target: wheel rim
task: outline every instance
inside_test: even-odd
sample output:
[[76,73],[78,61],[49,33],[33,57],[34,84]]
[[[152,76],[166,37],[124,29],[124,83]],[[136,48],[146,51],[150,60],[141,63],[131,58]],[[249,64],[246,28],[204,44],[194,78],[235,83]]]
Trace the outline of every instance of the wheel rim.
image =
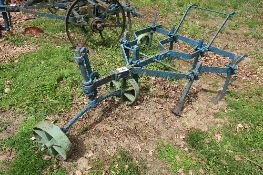
[[40,123],[36,125],[37,126],[33,128],[33,133],[36,139],[43,147],[47,148],[49,153],[54,156],[59,155],[60,155],[65,161],[70,153],[70,150],[72,145],[70,141],[66,135],[58,126],[44,122],[40,122]]
[[[112,44],[116,44],[122,36],[123,32],[124,34],[126,20],[125,17],[125,13],[120,3],[116,0],[111,0],[106,2],[102,4],[96,3],[91,4],[91,1],[75,0],[68,9],[65,21],[65,25],[66,33],[73,47],[81,47],[86,46],[87,42],[88,41],[92,43],[98,44],[102,43],[107,45]],[[106,3],[107,7],[104,7]]]

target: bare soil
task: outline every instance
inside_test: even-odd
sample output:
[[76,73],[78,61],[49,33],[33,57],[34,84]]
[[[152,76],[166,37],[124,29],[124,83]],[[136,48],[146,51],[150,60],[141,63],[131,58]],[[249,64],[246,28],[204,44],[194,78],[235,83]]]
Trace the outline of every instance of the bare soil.
[[[18,12],[16,13],[11,13],[12,23],[12,29],[9,31],[3,32],[3,35],[1,39],[0,37],[0,64],[3,64],[13,62],[18,62],[18,56],[24,53],[25,53],[36,50],[38,45],[27,42],[25,43],[21,46],[17,46],[11,43],[6,40],[7,37],[11,37],[16,35],[23,34],[24,30],[24,25],[25,21],[33,18],[33,16],[29,14],[23,14],[22,12]],[[0,24],[2,24],[2,17],[0,17]]]
[[8,63],[13,62],[17,62],[19,61],[18,56],[24,53],[25,53],[36,50],[37,48],[37,46],[29,43],[25,43],[24,45],[19,47],[9,43],[7,41],[1,40],[0,41],[0,55],[1,53],[0,60],[0,64]]
[[[11,110],[5,111],[0,110],[0,142],[10,137],[15,134],[21,122],[23,121],[24,117],[22,114],[17,114],[14,109],[9,109]],[[16,153],[14,149],[11,149],[3,147],[0,146],[0,168],[1,170],[5,170],[7,168],[6,163],[11,162],[14,157],[15,157]]]
[[5,111],[0,110],[0,141],[1,141],[13,135],[16,131],[19,125],[23,120],[24,119],[23,115],[15,113],[16,112],[12,109]]

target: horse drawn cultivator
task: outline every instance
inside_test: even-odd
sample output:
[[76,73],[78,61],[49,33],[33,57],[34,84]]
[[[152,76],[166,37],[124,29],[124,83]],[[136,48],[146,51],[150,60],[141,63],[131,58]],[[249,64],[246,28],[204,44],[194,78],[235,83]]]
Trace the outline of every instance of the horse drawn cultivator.
[[[61,127],[43,121],[33,128],[33,132],[38,141],[53,155],[60,155],[66,160],[70,152],[72,144],[67,136],[70,128],[88,111],[109,97],[118,97],[124,100],[130,105],[135,103],[139,96],[140,92],[139,80],[142,75],[180,80],[184,79],[188,81],[177,104],[171,111],[179,117],[182,113],[186,99],[194,82],[199,79],[202,73],[209,73],[224,74],[226,78],[222,90],[212,100],[215,104],[222,99],[226,92],[230,83],[232,77],[236,72],[237,68],[237,64],[243,60],[245,56],[232,53],[216,47],[213,45],[215,40],[228,20],[235,13],[225,13],[210,9],[202,8],[196,5],[189,5],[182,17],[177,26],[172,26],[169,30],[158,24],[156,19],[158,15],[154,15],[154,20],[150,25],[133,33],[133,37],[126,37],[125,29],[126,25],[126,16],[130,20],[131,14],[139,16],[138,12],[127,4],[121,4],[115,0],[77,0],[69,4],[69,2],[61,1],[44,2],[42,7],[48,8],[52,13],[50,17],[54,17],[58,19],[65,19],[66,23],[66,31],[71,42],[75,49],[75,59],[79,66],[80,71],[83,77],[83,92],[89,100],[88,104],[80,111],[65,125]],[[125,65],[115,70],[110,74],[101,78],[99,73],[93,70],[87,54],[87,49],[83,47],[87,37],[81,40],[73,35],[80,35],[76,29],[69,30],[75,26],[80,29],[83,34],[90,30],[99,34],[102,39],[108,41],[108,38],[102,33],[109,27],[111,31],[106,32],[109,37],[117,41],[122,37],[120,44]],[[224,19],[207,43],[204,39],[196,40],[178,33],[184,23],[187,16],[192,9],[200,10],[218,14],[224,17]],[[205,64],[201,59],[208,52],[219,55],[223,58],[229,58],[230,62],[223,66],[210,66]],[[165,60],[175,60],[180,59],[190,62],[192,67],[186,72],[180,72],[173,66],[163,62]],[[28,1],[22,5],[8,6],[1,6],[2,13],[4,7],[4,13],[11,11],[31,11],[30,6],[37,7],[33,2]],[[183,42],[192,46],[192,50],[188,52],[179,51],[173,48],[177,42]],[[160,64],[167,69],[163,70],[150,69],[147,66],[154,63]],[[155,41],[157,42],[158,50],[153,54],[148,54],[146,49],[150,49]],[[57,9],[63,9],[67,10],[66,17],[62,17],[55,14]],[[100,95],[99,88],[104,85],[108,85],[109,89],[107,93]],[[10,26],[10,20],[5,20],[5,30]],[[156,39],[155,35],[162,35],[161,39]],[[43,16],[42,12],[37,14]],[[4,18],[10,18],[4,15]],[[119,34],[116,29],[119,29]],[[41,2],[36,4],[43,4]]]

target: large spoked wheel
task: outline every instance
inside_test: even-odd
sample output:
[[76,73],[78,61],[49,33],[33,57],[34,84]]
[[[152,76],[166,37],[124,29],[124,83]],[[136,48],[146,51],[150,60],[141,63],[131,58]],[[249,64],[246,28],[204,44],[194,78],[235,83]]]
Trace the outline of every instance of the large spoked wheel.
[[70,141],[66,135],[58,126],[44,122],[40,122],[37,126],[33,128],[33,133],[37,141],[45,148],[47,148],[49,153],[54,156],[59,155],[60,155],[65,161],[70,153],[71,145],[72,145]]
[[117,43],[122,36],[125,30],[126,19],[124,10],[120,3],[116,0],[106,0],[108,1],[100,0],[93,0],[95,1],[87,0],[75,0],[70,6],[67,11],[65,22],[65,27],[66,33],[73,47],[82,47],[87,45],[87,41],[96,44],[100,43],[107,44],[111,44],[113,45]]

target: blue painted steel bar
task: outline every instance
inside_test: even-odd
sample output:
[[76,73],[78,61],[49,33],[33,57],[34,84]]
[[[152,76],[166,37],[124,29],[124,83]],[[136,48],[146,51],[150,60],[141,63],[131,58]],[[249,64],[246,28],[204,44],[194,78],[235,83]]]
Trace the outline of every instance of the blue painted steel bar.
[[176,115],[179,116],[181,115],[185,104],[186,98],[194,82],[194,80],[192,79],[190,80],[189,81],[183,92],[181,97],[180,98],[179,102],[177,104],[173,110],[172,108],[172,112]]
[[177,39],[185,42],[190,44],[194,46],[197,46],[199,42],[200,41],[195,40],[191,38],[186,37],[182,35],[176,35]]
[[154,29],[153,28],[155,29],[157,27],[153,26],[155,27],[149,26],[141,30],[139,30],[134,32],[134,36],[136,39],[139,35],[150,32]]
[[118,71],[117,70],[110,75],[106,76],[96,80],[94,80],[93,85],[96,88],[108,83],[114,80],[120,80],[118,79],[129,77],[130,69],[127,68],[126,70],[120,72]]
[[208,48],[212,45],[214,41],[222,29],[225,25],[226,23],[233,14],[228,14],[226,18],[225,19],[216,32],[210,41],[208,45]]
[[0,26],[0,30],[2,30],[1,28],[2,28],[5,30],[9,30],[11,25],[11,24],[8,13],[7,9],[4,7],[4,0],[0,0],[0,11],[2,14],[4,22],[3,26],[1,27]]
[[230,67],[216,67],[206,66],[202,66],[200,72],[201,73],[214,73],[223,74],[228,72],[229,68]]
[[76,123],[86,112],[100,103],[106,99],[113,96],[119,96],[121,95],[121,91],[119,89],[118,91],[110,92],[104,95],[94,99],[90,101],[89,102],[84,108],[80,111],[65,125],[62,130],[66,133],[72,125]]
[[77,47],[76,52],[78,53],[79,51],[79,55],[76,56],[81,56],[84,60],[86,68],[87,71],[89,76],[91,76],[93,73],[90,63],[89,58],[87,54],[87,49],[86,48],[82,48],[78,49]]
[[169,36],[170,35],[170,31],[168,31],[164,29],[160,26],[156,27],[156,30],[155,31],[164,35]]
[[230,69],[227,73],[227,76],[223,87],[222,91],[220,91],[216,97],[212,98],[212,102],[215,104],[216,104],[223,98],[226,93],[228,89],[228,87],[230,83],[231,80],[231,76],[232,74]]
[[65,20],[65,16],[60,16],[55,14],[42,12],[37,12],[37,11],[24,8],[21,8],[20,11],[33,14],[40,17],[44,17],[60,20]]
[[237,55],[235,59],[234,57],[233,63],[237,65],[238,64],[245,59],[246,55]]
[[223,50],[219,48],[213,47],[210,46],[208,50],[220,55],[227,57],[231,59],[234,59],[238,56],[236,54]]
[[[88,60],[87,55],[82,55],[83,50],[82,53],[78,47],[75,51],[75,59],[79,66],[79,68],[83,77],[85,82],[87,82],[92,81],[89,75],[91,74],[86,72],[88,71],[87,70],[84,64],[85,62],[85,58],[87,60]],[[89,65],[89,61],[87,61],[86,62],[88,62]]]
[[175,108],[172,109],[172,111],[175,115],[180,116],[183,110],[187,95],[188,95],[191,88],[194,82],[194,81],[198,79],[198,76],[200,72],[199,72],[202,65],[202,64],[200,61],[192,71],[189,71],[189,81],[186,86],[179,101],[175,107]]
[[175,57],[187,60],[190,60],[200,55],[200,53],[201,52],[197,51],[191,54],[177,51],[173,51],[173,50],[169,52],[169,56],[171,57]]
[[138,67],[134,67],[130,69],[133,74],[145,74],[149,76],[157,77],[168,78],[179,80],[188,78],[188,75],[185,73],[183,73],[167,71],[154,70]]
[[166,67],[166,68],[170,68],[169,69],[177,72],[178,70],[174,67],[170,65],[157,60],[154,61]]
[[129,57],[129,49],[125,48],[125,46],[123,45],[121,45],[122,54],[125,62],[125,65],[128,65],[129,63],[130,58]]
[[226,16],[230,14],[233,14],[235,12],[230,13],[226,13],[211,9],[199,7],[199,6],[194,4],[193,7],[194,8],[206,11],[215,13],[220,14]]
[[161,53],[156,55],[144,60],[139,61],[136,65],[136,66],[141,67],[145,66],[151,63],[155,62],[155,60],[161,61],[159,60],[165,59],[170,57],[169,52],[168,50],[167,52]]
[[176,29],[174,33],[175,34],[177,34],[180,28],[183,24],[183,22],[184,22],[187,15],[192,7],[196,5],[192,4],[190,4],[185,11]]

